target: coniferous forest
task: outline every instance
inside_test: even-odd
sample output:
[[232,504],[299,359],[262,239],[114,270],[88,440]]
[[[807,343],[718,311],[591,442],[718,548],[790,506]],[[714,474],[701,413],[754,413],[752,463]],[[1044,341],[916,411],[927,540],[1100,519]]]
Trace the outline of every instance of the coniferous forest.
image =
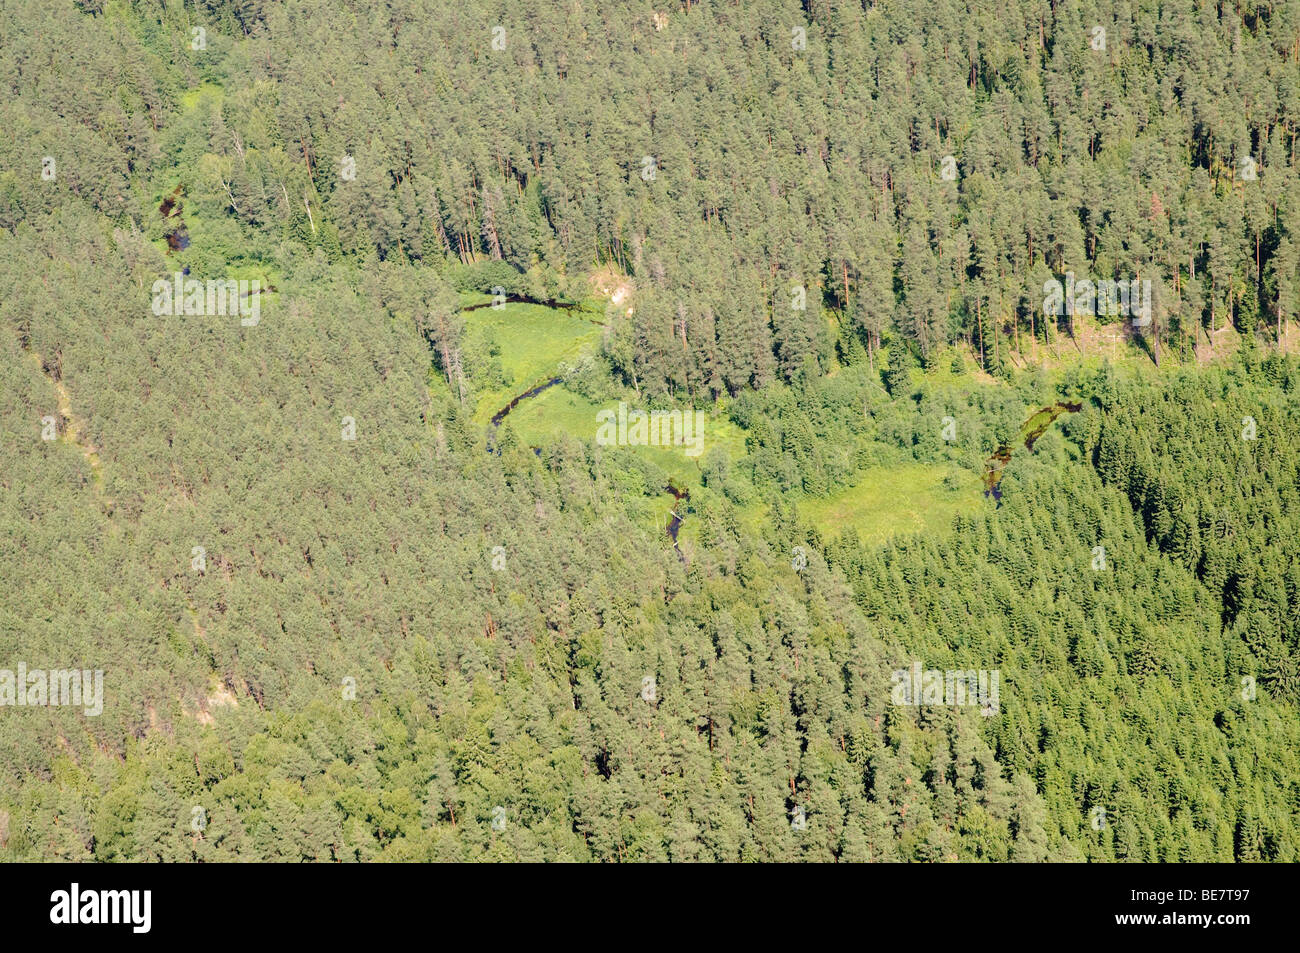
[[1293,0],[141,0],[0,0],[0,859],[11,861],[1300,861],[1300,5]]

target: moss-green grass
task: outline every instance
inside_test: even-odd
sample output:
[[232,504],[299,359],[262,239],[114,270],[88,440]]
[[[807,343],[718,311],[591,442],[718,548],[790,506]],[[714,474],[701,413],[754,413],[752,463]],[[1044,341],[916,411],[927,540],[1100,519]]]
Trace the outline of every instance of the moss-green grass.
[[[979,476],[954,465],[923,464],[907,460],[862,471],[854,485],[822,498],[798,499],[799,511],[830,538],[853,526],[863,541],[882,542],[899,535],[915,533],[941,534],[947,531],[954,515],[975,510],[983,503]],[[478,395],[474,416],[485,423],[516,395],[558,374],[563,364],[571,364],[598,346],[601,328],[575,314],[538,305],[510,303],[499,309],[485,308],[464,314],[468,330],[499,348],[498,357],[508,384]],[[586,443],[596,439],[598,411],[617,408],[617,401],[595,403],[558,385],[517,405],[504,423],[528,446],[546,447],[562,432]],[[691,490],[701,485],[701,465],[709,452],[719,447],[734,464],[746,454],[745,432],[733,423],[721,406],[707,418],[703,455],[689,458],[681,447],[635,447],[632,451],[655,464],[678,485]],[[741,519],[755,522],[765,517],[767,505],[746,506]],[[663,506],[655,510],[654,531],[660,532],[672,501],[665,493]],[[484,295],[463,295],[463,304],[475,304],[491,299]],[[689,518],[681,528],[682,543],[694,538]],[[958,377],[945,367],[938,373],[945,377]],[[639,406],[632,396],[625,398],[631,409]]]
[[224,101],[225,89],[218,84],[205,82],[181,92],[179,96],[180,105],[184,112],[190,112],[197,108],[201,101],[206,98],[218,103]]
[[[507,382],[505,386],[479,393],[475,406],[475,417],[485,421],[525,390],[558,374],[561,364],[571,364],[585,351],[594,347],[599,340],[600,327],[569,312],[532,304],[509,303],[499,309],[485,308],[464,314],[468,332],[479,335],[499,348],[499,360]],[[532,409],[530,405],[549,396],[549,391],[517,406],[511,414],[512,423],[516,415]]]
[[[594,442],[598,428],[597,415],[601,410],[617,410],[617,401],[595,403],[558,385],[517,405],[508,418],[508,422],[520,439],[531,446],[544,446],[559,433],[566,433],[581,441]],[[687,456],[682,446],[640,446],[627,448],[657,465],[681,487],[690,488],[701,485],[701,464],[712,449],[721,448],[733,462],[745,455],[745,432],[722,413],[709,413],[704,424],[702,451],[698,457]],[[627,399],[629,409],[639,409],[634,399]]]
[[[969,471],[950,465],[903,462],[869,469],[860,473],[855,484],[823,498],[806,498],[798,501],[799,512],[832,539],[852,526],[864,542],[884,542],[895,536],[917,533],[940,535],[948,531],[954,516],[978,509],[983,501],[979,477]],[[957,487],[951,490],[944,482],[951,475]]]

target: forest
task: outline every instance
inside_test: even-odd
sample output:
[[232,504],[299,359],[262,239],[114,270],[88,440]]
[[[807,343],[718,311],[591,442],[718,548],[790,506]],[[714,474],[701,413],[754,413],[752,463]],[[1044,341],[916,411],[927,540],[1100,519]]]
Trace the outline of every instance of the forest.
[[[0,861],[1295,862],[1300,848],[1300,6],[1292,0],[619,0],[0,0],[0,706]],[[102,674],[102,707],[19,701],[25,677],[71,670]],[[628,416],[699,423],[686,440],[629,439]],[[949,677],[904,703],[894,687],[912,669]],[[996,705],[954,697],[955,687],[996,676]]]

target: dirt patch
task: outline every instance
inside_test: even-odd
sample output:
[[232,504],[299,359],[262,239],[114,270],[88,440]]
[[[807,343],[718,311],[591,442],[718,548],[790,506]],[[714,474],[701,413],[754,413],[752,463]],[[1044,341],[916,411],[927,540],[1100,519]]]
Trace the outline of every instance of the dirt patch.
[[228,686],[214,681],[210,693],[206,698],[195,718],[201,724],[208,726],[213,725],[214,719],[211,713],[211,709],[225,707],[238,707],[237,697],[230,690]]
[[[593,292],[596,296],[607,299],[614,307],[622,307],[630,304],[635,292],[635,285],[630,277],[612,268],[606,268],[591,274],[590,281]],[[630,305],[627,310],[628,315],[632,313]]]

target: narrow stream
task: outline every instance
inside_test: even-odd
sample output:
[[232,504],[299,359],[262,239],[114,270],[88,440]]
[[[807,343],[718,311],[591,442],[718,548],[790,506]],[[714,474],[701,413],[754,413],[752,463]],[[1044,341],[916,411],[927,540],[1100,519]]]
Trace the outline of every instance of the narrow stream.
[[686,565],[686,559],[678,545],[678,535],[683,518],[680,511],[683,502],[689,502],[690,496],[688,489],[679,489],[671,480],[664,490],[672,495],[676,501],[670,513],[671,520],[667,528],[668,535],[672,539],[673,547],[682,563]]
[[[1065,413],[1077,413],[1083,409],[1083,402],[1059,402],[1053,405],[1038,410],[1021,426],[1017,442],[1022,441],[1026,450],[1031,451],[1035,443],[1058,417]],[[1000,485],[1005,469],[1011,459],[1014,444],[1004,444],[986,461],[984,497],[992,496],[1000,508],[1002,497]]]
[[[557,376],[548,379],[532,387],[513,398],[507,405],[496,412],[490,420],[493,430],[487,449],[490,453],[495,451],[495,435],[505,417],[522,401],[534,397],[561,382],[561,378]],[[569,311],[582,310],[579,304],[548,299],[544,300],[520,295],[508,295],[505,300],[510,303],[526,303],[554,309]],[[470,312],[493,306],[497,302],[486,302],[461,308],[456,313]],[[541,448],[532,448],[539,456]],[[598,324],[603,324],[587,318]]]
[[508,404],[493,415],[490,422],[494,428],[498,428],[505,417],[523,400],[534,397],[551,387],[561,382],[561,377],[554,377],[520,394],[511,400]]
[[[538,305],[549,308],[569,311],[580,309],[580,304],[569,302],[562,302],[556,299],[539,299],[522,295],[512,294],[504,296],[505,303],[521,303]],[[463,307],[458,310],[461,312],[469,312],[492,307],[497,304],[496,300]]]
[[[535,397],[561,382],[561,378],[557,376],[543,381],[516,396],[490,418],[492,429],[486,450],[490,453],[500,453],[496,446],[496,434],[502,422],[522,401]],[[671,518],[667,528],[667,534],[672,541],[673,549],[684,566],[688,562],[678,543],[678,536],[684,517],[682,506],[690,500],[689,489],[680,489],[672,481],[663,489],[674,497],[675,501],[670,513]],[[532,304],[567,311],[583,311],[578,304],[557,301],[553,299],[543,300],[517,295],[511,295],[506,298],[507,302]],[[460,308],[460,312],[467,312],[493,306],[494,301]],[[590,318],[584,319],[604,327],[603,323]],[[532,451],[540,457],[541,449],[533,446]]]
[[[549,299],[540,299],[525,295],[511,294],[504,297],[504,303],[518,303],[536,305],[552,309],[578,313],[581,319],[602,327],[606,326],[604,322],[586,316],[587,312],[580,303],[568,302],[563,302],[553,298]],[[499,302],[491,301],[463,307],[457,310],[459,314],[493,307]]]

